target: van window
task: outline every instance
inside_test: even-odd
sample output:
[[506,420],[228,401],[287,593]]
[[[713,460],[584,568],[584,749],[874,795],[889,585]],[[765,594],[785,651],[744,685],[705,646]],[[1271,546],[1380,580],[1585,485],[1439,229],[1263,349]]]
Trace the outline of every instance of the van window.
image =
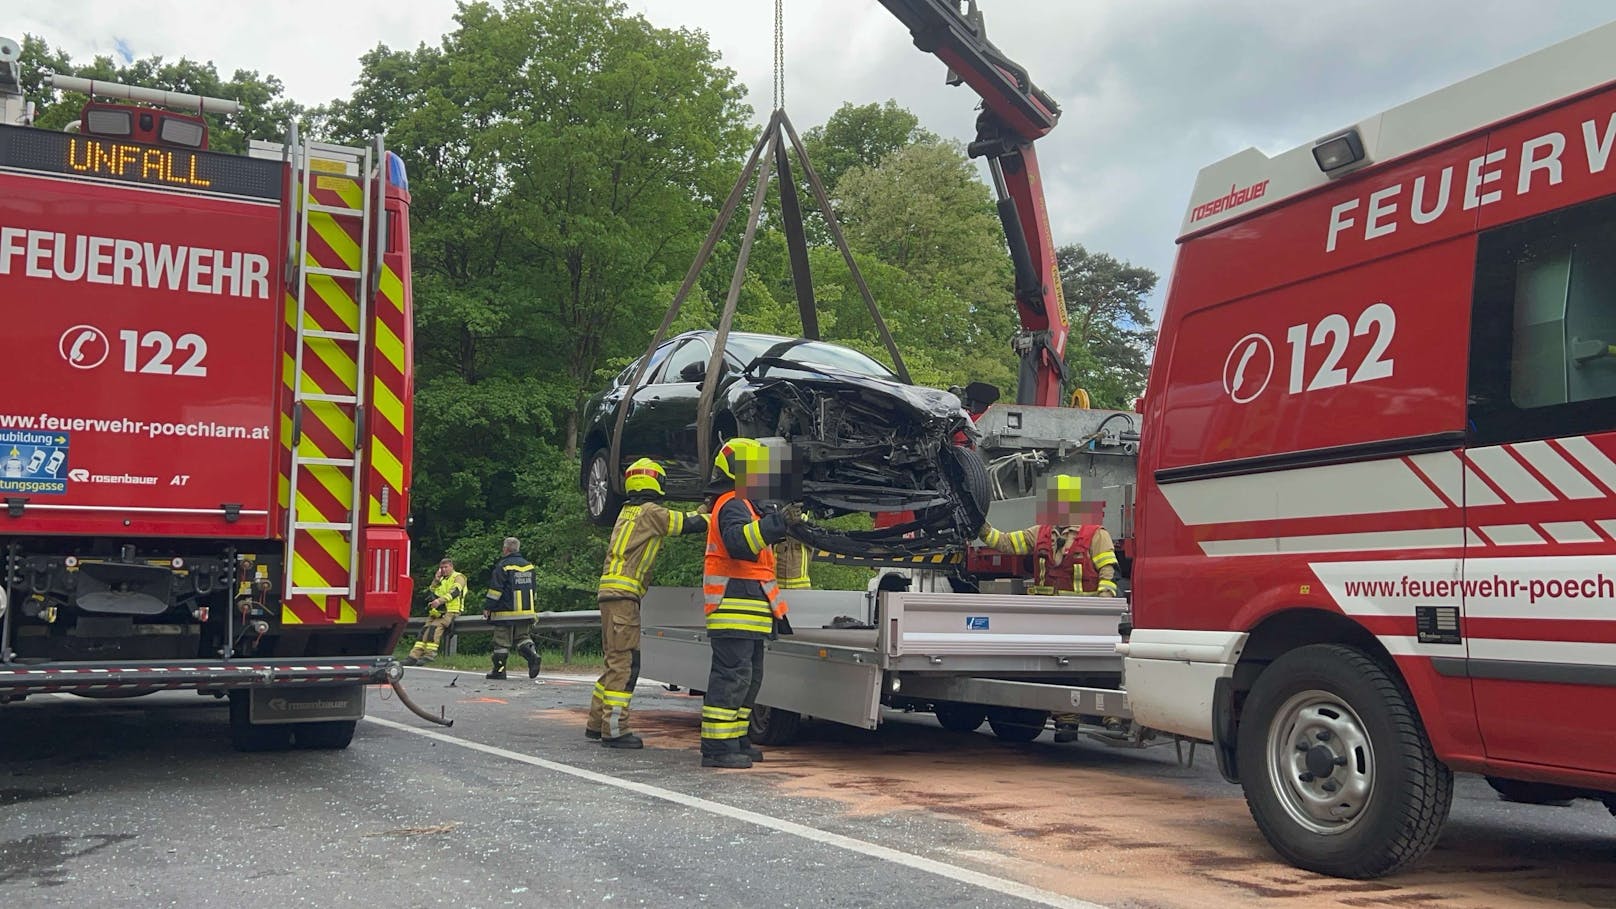
[[1616,197],[1569,208],[1485,233],[1479,240],[1470,365],[1470,414],[1472,441],[1484,445],[1616,429],[1616,334]]

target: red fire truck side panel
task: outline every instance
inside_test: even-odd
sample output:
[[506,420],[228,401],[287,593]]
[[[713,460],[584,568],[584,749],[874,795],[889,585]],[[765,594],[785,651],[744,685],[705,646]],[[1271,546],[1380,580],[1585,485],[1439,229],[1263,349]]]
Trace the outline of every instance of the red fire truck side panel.
[[[1616,93],[1604,89],[1326,184],[1186,240],[1175,271],[1146,408],[1147,441],[1141,464],[1134,614],[1138,629],[1257,633],[1312,612],[1347,640],[1388,653],[1403,675],[1439,756],[1458,769],[1510,768],[1517,777],[1616,787],[1616,673],[1616,390]],[[1253,172],[1235,185],[1259,185],[1266,175]]]
[[[22,516],[2,518],[7,533],[150,534],[261,538],[269,535],[275,473],[279,337],[281,211],[274,203],[227,199],[0,172],[0,303],[5,309],[10,364],[6,401],[0,411],[0,496],[27,499]],[[227,520],[224,505],[239,507],[239,519]]]

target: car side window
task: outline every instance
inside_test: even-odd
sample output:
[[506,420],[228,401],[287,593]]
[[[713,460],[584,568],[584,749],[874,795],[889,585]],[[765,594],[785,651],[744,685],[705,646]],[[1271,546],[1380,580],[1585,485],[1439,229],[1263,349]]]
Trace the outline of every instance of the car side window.
[[680,375],[687,366],[698,363],[705,367],[710,358],[711,350],[707,343],[700,339],[690,339],[680,346],[669,360],[662,381],[668,383],[676,383],[685,381]]
[[1475,442],[1500,443],[1616,429],[1610,401],[1616,397],[1616,199],[1601,199],[1484,233],[1479,241],[1470,371],[1470,415]]
[[[642,387],[660,381],[661,366],[673,349],[673,342],[668,342],[658,347],[651,355],[651,364],[644,378],[640,383]],[[616,383],[618,387],[626,386],[632,379],[639,364],[637,359],[617,375]]]

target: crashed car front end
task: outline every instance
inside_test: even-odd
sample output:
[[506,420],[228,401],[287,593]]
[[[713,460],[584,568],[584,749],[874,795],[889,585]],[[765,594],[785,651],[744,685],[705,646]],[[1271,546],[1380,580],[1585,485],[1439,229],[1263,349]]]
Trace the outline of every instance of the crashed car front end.
[[[975,427],[957,397],[949,393],[828,368],[767,368],[769,364],[755,364],[744,381],[733,387],[730,408],[743,434],[782,438],[791,444],[801,475],[801,499],[812,512],[825,516],[857,512],[913,512],[927,534],[929,545],[957,542],[973,533],[979,520],[980,490],[963,489],[956,471],[949,469],[959,455],[955,448],[976,444]],[[954,514],[962,498],[971,500],[963,514]]]

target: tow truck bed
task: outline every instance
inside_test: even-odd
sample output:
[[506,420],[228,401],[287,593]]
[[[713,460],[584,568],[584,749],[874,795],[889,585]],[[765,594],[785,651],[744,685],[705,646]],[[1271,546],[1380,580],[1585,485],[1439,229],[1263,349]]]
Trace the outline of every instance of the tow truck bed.
[[[868,729],[879,726],[882,705],[927,706],[943,701],[1045,711],[1071,711],[1127,718],[1126,696],[1119,690],[1123,663],[1115,649],[1123,603],[1095,598],[842,591],[791,591],[789,597],[794,634],[767,642],[767,674],[757,702],[767,707]],[[642,603],[642,675],[698,692],[707,686],[710,653],[703,623],[700,591],[692,588],[652,588]],[[827,628],[836,617],[854,618],[866,627]]]

